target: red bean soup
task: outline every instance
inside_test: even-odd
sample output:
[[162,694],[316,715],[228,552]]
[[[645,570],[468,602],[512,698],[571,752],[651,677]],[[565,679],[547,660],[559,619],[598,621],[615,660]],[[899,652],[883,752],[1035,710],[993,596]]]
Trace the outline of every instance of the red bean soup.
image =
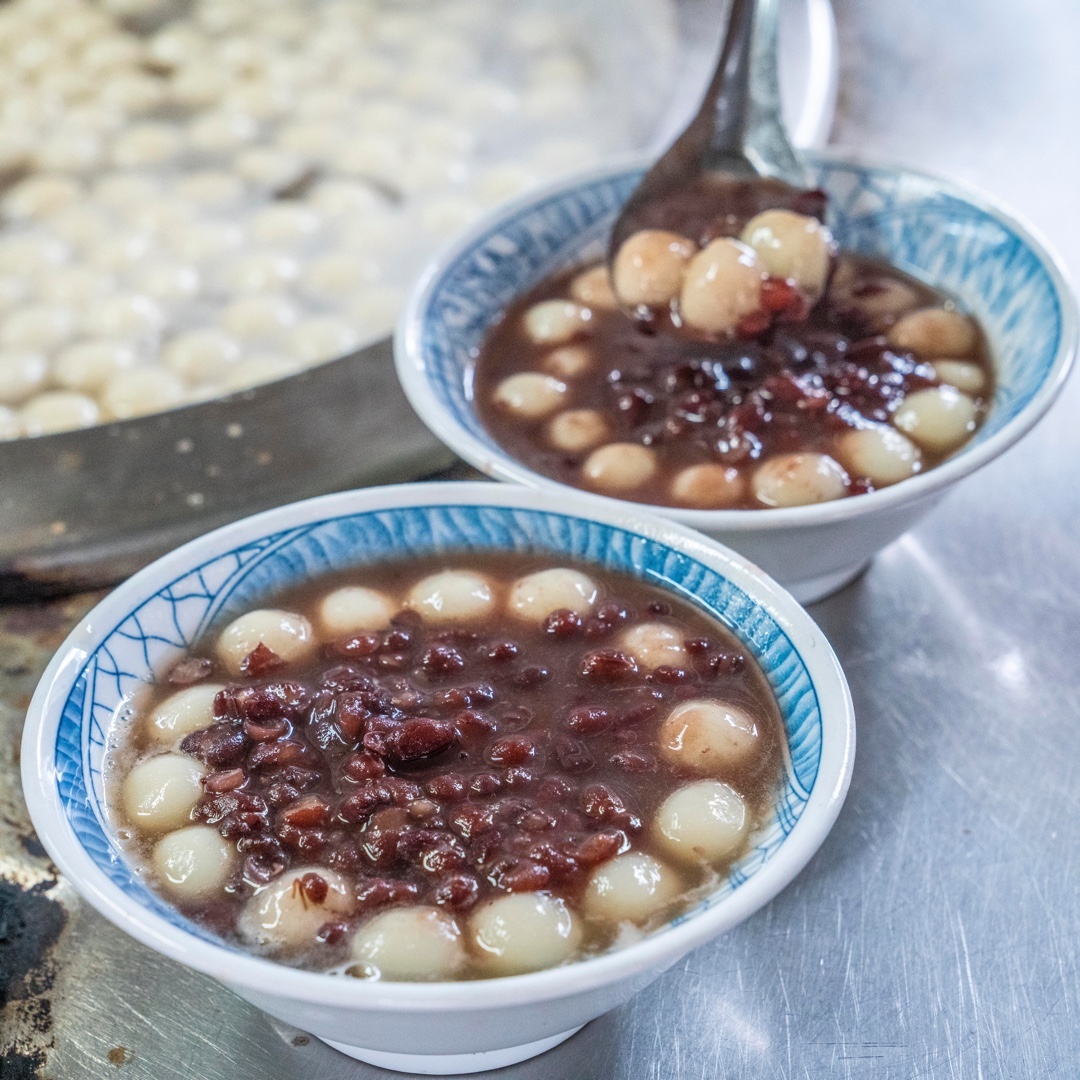
[[760,509],[806,505],[872,492],[935,467],[968,441],[984,418],[993,394],[993,377],[984,333],[949,298],[888,264],[838,250],[828,230],[815,216],[772,208],[747,219],[702,218],[691,237],[661,227],[640,229],[620,247],[610,276],[602,264],[553,276],[513,303],[482,344],[475,369],[474,400],[484,426],[505,451],[536,472],[569,485],[638,502],[696,509]]
[[630,576],[538,555],[474,553],[386,563],[319,580],[242,614],[177,662],[114,740],[109,790],[119,834],[154,887],[189,917],[232,942],[286,964],[369,979],[446,981],[517,974],[567,963],[636,940],[716,889],[772,813],[783,775],[784,736],[777,703],[760,668],[731,633],[690,603]]

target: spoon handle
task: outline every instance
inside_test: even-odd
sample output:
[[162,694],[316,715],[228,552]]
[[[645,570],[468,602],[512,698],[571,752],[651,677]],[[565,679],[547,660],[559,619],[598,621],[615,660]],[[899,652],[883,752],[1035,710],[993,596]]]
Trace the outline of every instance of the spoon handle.
[[808,187],[807,175],[787,137],[782,118],[778,70],[778,44],[781,0],[731,0],[728,29],[716,69],[697,115],[678,142],[688,139],[705,170],[733,174],[755,175],[779,179],[795,187]]

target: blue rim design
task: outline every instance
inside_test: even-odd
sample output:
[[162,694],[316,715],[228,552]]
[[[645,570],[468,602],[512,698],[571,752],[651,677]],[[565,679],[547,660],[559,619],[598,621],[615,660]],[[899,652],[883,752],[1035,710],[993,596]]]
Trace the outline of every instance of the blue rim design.
[[211,626],[230,619],[259,599],[328,573],[407,555],[491,550],[546,553],[575,559],[634,576],[679,593],[731,629],[760,664],[777,696],[788,740],[789,760],[775,815],[757,834],[754,846],[717,890],[670,926],[712,906],[750,878],[779,849],[802,815],[816,782],[822,753],[822,719],[816,691],[801,656],[775,618],[759,603],[712,568],[663,543],[622,528],[557,513],[500,506],[436,505],[363,512],[328,518],[266,536],[211,559],[165,585],[126,616],[87,657],[64,703],[54,746],[56,786],[64,814],[83,849],[113,884],[165,921],[204,940],[231,947],[181,915],[154,892],[125,857],[108,824],[103,776],[109,732],[130,713],[129,701]]
[[[993,407],[985,423],[956,456],[961,457],[995,436],[1028,406],[1049,377],[1062,341],[1065,318],[1053,278],[1036,249],[1005,220],[957,195],[947,184],[926,176],[879,166],[810,158],[811,179],[830,194],[830,225],[843,248],[884,258],[946,290],[983,323],[993,346],[997,378]],[[636,168],[600,177],[524,205],[477,236],[447,264],[430,285],[422,312],[419,345],[426,378],[441,406],[492,455],[505,456],[480,422],[470,401],[471,365],[487,330],[511,301],[550,273],[602,255],[609,226],[643,172]]]

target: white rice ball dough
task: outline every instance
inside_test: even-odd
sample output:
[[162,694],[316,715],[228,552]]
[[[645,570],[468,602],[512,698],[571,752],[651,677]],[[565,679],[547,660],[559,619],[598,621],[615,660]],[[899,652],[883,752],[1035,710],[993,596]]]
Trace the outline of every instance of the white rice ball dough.
[[710,333],[732,333],[744,318],[761,310],[761,288],[766,275],[763,265],[754,250],[741,242],[728,238],[720,238],[712,242],[698,253],[687,266],[680,296],[681,319],[692,329]]
[[322,628],[328,633],[335,636],[387,629],[399,606],[383,593],[359,586],[346,586],[335,590],[324,597],[319,606],[319,621]]
[[827,455],[815,453],[780,454],[767,460],[755,472],[752,478],[752,489],[759,502],[769,508],[782,508],[815,504],[842,498],[847,494],[849,478],[840,464]]
[[472,916],[469,926],[469,937],[474,952],[491,976],[506,976],[526,973],[556,966],[572,958],[580,946],[582,935],[580,925],[562,900],[543,893],[516,893],[495,899],[481,906]]
[[135,765],[123,780],[121,792],[123,809],[128,821],[143,832],[160,833],[173,830],[189,824],[191,811],[196,805],[202,793],[200,781],[206,771],[202,763],[188,756],[177,753],[168,753],[146,759]]
[[544,357],[543,366],[550,374],[556,376],[559,380],[576,378],[586,372],[592,366],[593,356],[592,352],[588,347],[580,345],[567,345],[553,350]]
[[596,583],[581,571],[569,568],[551,568],[527,575],[515,581],[509,591],[508,608],[512,614],[523,620],[541,622],[555,611],[569,610],[581,616],[588,614],[594,606],[598,593]]
[[[283,952],[294,952],[315,944],[317,934],[326,922],[350,915],[354,902],[350,885],[339,873],[320,867],[308,867],[291,870],[255,893],[248,902],[238,920],[238,932],[248,944]],[[300,881],[307,874],[315,874],[327,884],[326,895],[321,902],[314,902]]]
[[300,320],[289,334],[288,342],[292,354],[305,364],[309,365],[346,355],[355,350],[360,343],[362,337],[353,326],[345,320],[329,316],[315,316]]
[[15,184],[4,197],[0,205],[6,218],[17,221],[25,221],[42,219],[66,209],[78,199],[83,191],[82,185],[74,179],[64,176],[41,175],[29,177]]
[[214,722],[214,698],[225,686],[218,684],[200,684],[183,689],[172,695],[157,706],[145,721],[145,733],[149,741],[163,747],[176,746],[186,735],[209,726]]
[[97,336],[129,340],[145,337],[159,333],[166,323],[166,317],[162,307],[149,297],[139,293],[122,293],[102,299],[92,307],[86,314],[86,327],[88,332]]
[[548,425],[547,433],[550,444],[560,450],[573,453],[582,452],[593,448],[604,442],[609,434],[608,423],[601,412],[591,409],[578,409],[563,412],[556,416]]
[[535,344],[561,345],[587,333],[590,327],[591,312],[588,308],[568,300],[553,299],[539,302],[527,310],[523,318],[523,323],[526,335]]
[[453,918],[437,908],[421,906],[409,906],[388,911],[375,917],[360,927],[351,944],[351,955],[358,962],[377,971],[381,978],[393,981],[435,981],[453,979],[467,960],[460,929]]
[[854,475],[867,477],[878,487],[890,485],[915,475],[921,468],[921,451],[909,438],[887,425],[874,425],[844,433],[837,440],[837,454]]
[[938,452],[953,449],[965,441],[976,428],[976,405],[972,399],[951,386],[942,386],[918,391],[906,397],[893,415],[893,424],[925,449]]
[[416,583],[408,593],[406,605],[432,623],[444,623],[482,617],[494,610],[495,600],[490,582],[481,575],[470,571],[448,570],[427,577]]
[[582,476],[586,483],[603,492],[617,495],[635,490],[653,478],[658,470],[655,451],[635,443],[612,443],[593,451],[582,466]]
[[598,265],[582,272],[571,280],[569,291],[572,299],[595,311],[615,311],[618,307],[618,301],[606,266]]
[[20,437],[23,433],[22,421],[13,410],[5,406],[0,405],[0,441],[6,441]]
[[161,358],[166,367],[182,378],[192,383],[200,383],[221,378],[229,367],[240,358],[240,348],[236,341],[222,331],[211,329],[188,331],[172,339],[162,350]]
[[792,281],[814,301],[821,296],[825,289],[833,246],[831,232],[815,218],[780,209],[774,209],[758,214],[747,223],[739,239],[755,250],[769,276]]
[[549,415],[558,409],[564,402],[568,389],[566,384],[552,376],[534,372],[522,372],[510,376],[501,381],[493,395],[495,404],[516,416],[526,419],[538,419]]
[[676,475],[671,485],[671,496],[677,503],[700,509],[716,509],[734,506],[744,499],[747,486],[745,478],[737,468],[713,463],[704,463],[685,468]]
[[99,422],[100,411],[96,402],[91,398],[79,393],[60,391],[48,391],[31,398],[21,410],[19,417],[26,436],[38,436],[89,427]]
[[0,349],[0,403],[10,405],[20,403],[40,389],[44,383],[49,370],[45,356],[40,353],[23,349]]
[[8,348],[38,351],[50,351],[69,341],[76,331],[76,320],[74,312],[70,309],[59,305],[43,304],[33,304],[8,317],[0,328],[0,345]]
[[109,378],[101,392],[100,403],[105,414],[112,419],[127,419],[159,412],[179,405],[185,400],[185,387],[174,373],[156,364],[121,370]]
[[621,245],[615,259],[613,269],[614,294],[627,306],[664,307],[680,293],[687,268],[698,249],[688,238],[672,232],[647,228],[633,234]]
[[940,359],[930,365],[941,383],[954,387],[965,394],[978,395],[987,389],[987,376],[985,370],[979,365],[968,361],[948,359]]
[[658,622],[638,624],[627,629],[619,637],[619,648],[632,655],[640,667],[651,670],[663,666],[679,667],[685,660],[687,655],[682,634],[672,627]]
[[237,860],[237,852],[234,846],[220,836],[216,829],[203,825],[192,825],[170,833],[157,842],[153,850],[151,864],[164,888],[176,898],[187,901],[207,900],[220,893],[227,882]]
[[668,796],[657,812],[653,834],[654,840],[673,859],[686,864],[715,863],[731,858],[744,844],[751,822],[744,800],[734,788],[722,782],[705,780],[683,786]]
[[97,339],[79,342],[64,349],[56,357],[53,364],[53,375],[55,382],[65,389],[86,393],[96,393],[118,372],[130,368],[136,363],[137,355],[134,349],[126,342],[104,339]]
[[311,623],[302,615],[278,609],[258,609],[240,616],[223,630],[217,642],[216,651],[231,673],[240,675],[243,661],[261,644],[287,662],[303,659],[315,648],[316,640]]
[[269,294],[242,298],[231,303],[224,310],[221,321],[226,331],[243,340],[253,340],[272,337],[296,323],[298,316],[295,306],[283,296]]
[[227,370],[220,384],[221,390],[228,392],[238,392],[262,385],[293,374],[298,370],[296,363],[291,359],[273,354],[258,354],[240,361]]
[[754,718],[740,707],[714,699],[695,699],[678,704],[663,721],[658,734],[660,753],[671,764],[704,775],[716,774],[744,766],[757,753],[762,735]]
[[583,896],[583,909],[588,917],[618,922],[644,922],[674,900],[682,890],[682,883],[677,873],[653,857],[644,853],[631,851],[616,857],[597,867],[591,875]]
[[132,168],[163,165],[177,159],[184,151],[184,141],[180,130],[172,124],[156,121],[149,121],[144,123],[132,126],[117,136],[112,145],[112,160],[115,165],[124,168]]
[[901,317],[889,331],[887,337],[889,343],[895,347],[916,352],[921,358],[931,360],[943,358],[964,358],[973,354],[978,344],[978,336],[975,324],[969,317],[949,308],[930,308],[915,311]]

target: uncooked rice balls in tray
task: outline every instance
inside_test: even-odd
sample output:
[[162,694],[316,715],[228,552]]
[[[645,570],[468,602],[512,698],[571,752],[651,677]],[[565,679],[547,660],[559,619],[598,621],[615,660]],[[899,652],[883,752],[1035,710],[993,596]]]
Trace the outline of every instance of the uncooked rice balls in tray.
[[[434,246],[494,203],[633,140],[627,107],[572,19],[531,5],[500,5],[490,0],[420,0],[416,3],[207,0],[178,6],[154,0],[16,0],[0,7],[0,438],[41,435],[146,414],[244,389],[348,353],[391,330],[408,284]],[[662,54],[667,6],[657,0],[655,47]]]

